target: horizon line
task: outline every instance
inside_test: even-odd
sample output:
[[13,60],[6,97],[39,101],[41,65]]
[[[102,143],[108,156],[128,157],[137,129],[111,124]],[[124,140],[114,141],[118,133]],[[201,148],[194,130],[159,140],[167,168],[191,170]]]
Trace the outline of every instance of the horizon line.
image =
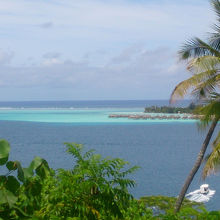
[[[98,101],[169,101],[169,99],[97,99],[91,100],[87,99],[83,99],[81,100],[7,100],[9,101],[5,100],[0,100],[0,102],[68,102],[75,101],[73,102],[82,101],[88,102],[91,101],[91,102]],[[177,100],[178,102],[181,101],[190,101],[193,99],[180,99],[182,100]]]

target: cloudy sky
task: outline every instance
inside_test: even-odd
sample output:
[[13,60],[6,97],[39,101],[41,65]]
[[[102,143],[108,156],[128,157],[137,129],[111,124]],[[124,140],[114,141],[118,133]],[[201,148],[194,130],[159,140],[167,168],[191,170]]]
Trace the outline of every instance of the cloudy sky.
[[0,0],[0,101],[13,100],[78,100],[159,99],[168,99],[175,85],[190,75],[185,69],[185,64],[178,60],[177,51],[186,40],[196,36],[205,38],[215,20],[214,14],[208,0],[107,0]]

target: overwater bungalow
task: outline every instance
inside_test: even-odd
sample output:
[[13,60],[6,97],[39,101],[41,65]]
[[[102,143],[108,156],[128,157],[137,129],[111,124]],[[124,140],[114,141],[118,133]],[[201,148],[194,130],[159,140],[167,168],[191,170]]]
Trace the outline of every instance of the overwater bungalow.
[[159,114],[155,115],[145,114],[111,114],[110,113],[109,118],[125,118],[137,120],[139,119],[152,120],[158,119],[161,120],[171,120],[169,119],[175,120],[179,120],[183,119],[184,120],[191,119],[196,120],[201,119],[202,116],[198,115],[187,114]]

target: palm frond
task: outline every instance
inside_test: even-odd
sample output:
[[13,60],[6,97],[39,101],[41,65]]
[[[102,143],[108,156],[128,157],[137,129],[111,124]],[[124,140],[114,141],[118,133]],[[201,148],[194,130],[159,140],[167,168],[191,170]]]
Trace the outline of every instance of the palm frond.
[[212,95],[216,90],[216,80],[217,76],[215,74],[214,76],[210,76],[205,80],[204,80],[199,83],[198,84],[191,93],[196,99],[204,99],[204,98],[206,99],[211,97],[211,93]]
[[209,40],[210,46],[211,46],[217,50],[219,51],[220,49],[220,26],[216,24],[215,23],[212,27],[212,28],[215,32],[214,33],[210,33],[210,36],[208,40]]
[[220,142],[220,132],[219,132],[216,138],[213,143],[213,150]]
[[202,173],[203,179],[204,179],[211,174],[215,174],[220,168],[220,131],[216,139],[213,143],[213,149],[211,153],[209,155],[206,161],[206,163],[203,170],[203,175]]
[[211,3],[217,16],[217,18],[218,24],[214,24],[212,27],[212,28],[215,32],[214,33],[210,33],[209,41],[211,46],[214,48],[219,51],[220,47],[220,4],[219,0],[211,0]]
[[208,55],[206,56],[200,57],[192,59],[189,62],[187,68],[190,71],[194,73],[192,74],[201,73],[199,72],[209,71],[209,75],[216,74],[218,71],[220,61],[220,57],[217,57]]
[[182,48],[179,52],[180,58],[184,60],[193,57],[193,58],[210,55],[213,56],[220,57],[220,52],[214,48],[210,45],[201,40],[202,39],[197,38],[193,38],[185,43],[182,47]]
[[[211,33],[211,37],[212,37],[212,34],[214,36],[214,35],[217,35],[215,36],[216,37],[216,39],[219,37],[220,37],[220,26],[218,24],[214,24],[212,25],[212,28],[215,31],[214,33]],[[211,39],[211,38],[210,38]]]
[[202,117],[201,121],[203,124],[207,124],[215,118],[219,119],[220,117],[220,102],[217,98],[217,100],[210,100],[206,102],[208,103],[204,106],[197,108],[196,111],[197,114],[203,115],[203,119]]
[[[215,81],[210,79],[218,77],[215,74],[214,76],[212,75],[216,72],[210,71],[204,71],[206,72],[201,72],[197,74],[195,74],[191,77],[179,83],[174,89],[172,93],[170,98],[170,102],[171,104],[175,102],[175,101],[183,98],[190,90],[194,91],[195,92],[191,94],[194,95],[196,98],[196,91],[201,91],[205,88],[208,87],[209,83],[215,84],[214,83]],[[208,80],[209,80],[206,85],[205,82]]]
[[220,93],[214,92],[210,94],[211,99],[212,99],[215,100],[213,99],[218,100],[216,99],[220,100]]
[[171,95],[170,100],[170,104],[172,104],[176,101],[183,98],[187,93],[188,91],[189,90],[197,84],[197,79],[196,81],[195,76],[192,76],[192,77],[179,83],[174,89]]
[[219,21],[220,21],[220,4],[219,0],[211,0],[211,3],[213,7]]

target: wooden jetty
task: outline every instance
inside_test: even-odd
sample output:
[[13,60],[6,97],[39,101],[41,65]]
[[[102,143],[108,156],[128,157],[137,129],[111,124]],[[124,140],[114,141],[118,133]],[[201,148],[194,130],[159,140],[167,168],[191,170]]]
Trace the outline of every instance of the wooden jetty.
[[143,119],[147,120],[148,119],[152,120],[156,119],[163,120],[172,120],[170,119],[179,120],[183,119],[185,120],[189,119],[194,120],[198,120],[202,118],[202,116],[201,115],[185,114],[152,114],[111,114],[110,113],[109,118],[125,118],[137,120],[139,119]]

